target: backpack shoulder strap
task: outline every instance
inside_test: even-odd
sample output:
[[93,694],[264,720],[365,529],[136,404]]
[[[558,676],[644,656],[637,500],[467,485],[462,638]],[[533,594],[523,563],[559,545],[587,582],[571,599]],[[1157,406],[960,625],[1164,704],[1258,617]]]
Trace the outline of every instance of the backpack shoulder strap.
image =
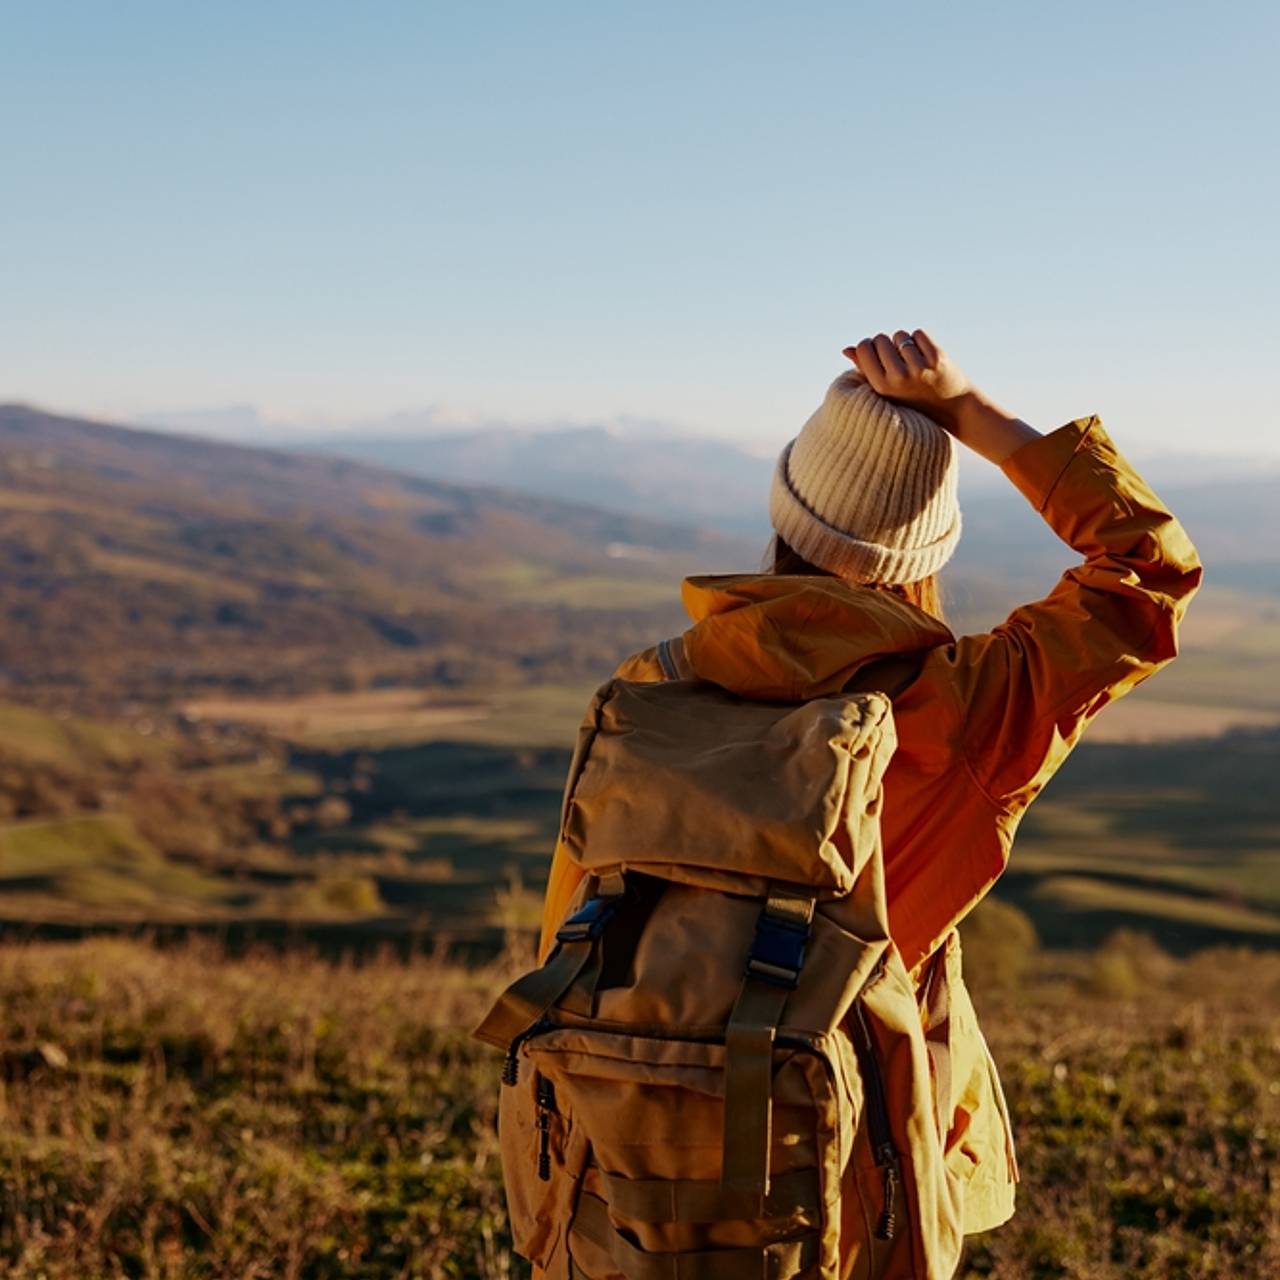
[[694,679],[694,674],[685,653],[683,634],[663,640],[657,645],[657,657],[665,680]]

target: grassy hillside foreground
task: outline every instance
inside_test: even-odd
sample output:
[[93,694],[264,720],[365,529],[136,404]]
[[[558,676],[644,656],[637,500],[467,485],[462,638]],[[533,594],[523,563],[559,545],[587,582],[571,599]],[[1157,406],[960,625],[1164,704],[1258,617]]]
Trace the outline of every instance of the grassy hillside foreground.
[[[488,969],[466,970],[429,957],[338,966],[300,954],[262,952],[231,959],[204,942],[160,952],[134,940],[1,947],[0,1271],[12,1280],[94,1280],[98,1277],[215,1278],[508,1277],[527,1273],[508,1252],[493,1126],[499,1063],[464,1032],[522,956],[513,953]],[[971,972],[1014,1113],[1024,1178],[1020,1212],[1006,1228],[972,1240],[961,1275],[1004,1280],[1269,1277],[1280,1270],[1280,956],[1211,950],[1177,962],[1121,934],[1093,957],[1056,958],[1012,942],[1018,921],[1009,907],[970,933]]]

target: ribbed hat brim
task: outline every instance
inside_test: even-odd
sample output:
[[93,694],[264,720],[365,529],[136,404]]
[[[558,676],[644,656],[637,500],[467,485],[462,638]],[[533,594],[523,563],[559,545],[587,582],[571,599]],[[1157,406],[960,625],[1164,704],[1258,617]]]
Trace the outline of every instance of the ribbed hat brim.
[[936,572],[953,556],[961,535],[962,517],[958,504],[951,504],[951,521],[943,535],[924,545],[896,546],[861,539],[832,525],[804,502],[792,485],[789,468],[794,439],[783,448],[774,470],[769,503],[770,518],[774,529],[805,561],[853,582],[909,583]]

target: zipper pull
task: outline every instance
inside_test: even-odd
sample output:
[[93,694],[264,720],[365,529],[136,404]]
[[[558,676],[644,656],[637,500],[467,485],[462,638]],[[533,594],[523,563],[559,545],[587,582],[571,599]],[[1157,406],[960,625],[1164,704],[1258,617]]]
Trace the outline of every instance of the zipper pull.
[[537,1127],[539,1131],[539,1146],[537,1162],[537,1177],[543,1181],[551,1181],[551,1168],[549,1145],[551,1114],[556,1111],[554,1088],[548,1078],[539,1076],[536,1090],[537,1108]]
[[550,1169],[549,1138],[550,1116],[546,1111],[540,1111],[538,1119],[538,1127],[540,1132],[537,1168],[537,1177],[544,1182],[550,1181],[551,1174]]
[[518,1053],[520,1038],[512,1041],[505,1058],[501,1076],[501,1081],[504,1086],[513,1086],[518,1083],[519,1075],[519,1066]]
[[549,1024],[546,1018],[542,1018],[516,1036],[509,1045],[504,1062],[501,1078],[503,1086],[515,1086],[519,1079],[519,1051],[522,1044],[528,1039],[546,1029]]
[[893,1164],[887,1162],[883,1168],[884,1194],[884,1208],[876,1230],[876,1237],[883,1240],[891,1240],[896,1232],[896,1216],[894,1204],[897,1181],[897,1173]]

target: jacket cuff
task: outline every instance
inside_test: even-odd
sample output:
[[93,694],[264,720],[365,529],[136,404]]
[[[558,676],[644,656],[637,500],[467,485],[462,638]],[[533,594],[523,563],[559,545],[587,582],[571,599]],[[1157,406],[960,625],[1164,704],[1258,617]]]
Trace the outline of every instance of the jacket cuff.
[[1102,422],[1097,414],[1075,419],[1047,434],[1021,445],[1000,464],[1001,470],[1038,511],[1043,513],[1054,488],[1075,454]]

